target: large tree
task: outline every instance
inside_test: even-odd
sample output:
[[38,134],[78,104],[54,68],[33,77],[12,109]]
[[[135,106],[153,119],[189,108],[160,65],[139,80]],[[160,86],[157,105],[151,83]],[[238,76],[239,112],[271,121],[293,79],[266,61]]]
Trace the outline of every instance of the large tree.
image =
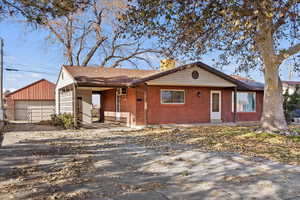
[[43,27],[49,30],[51,40],[58,44],[64,52],[64,56],[68,65],[77,65],[86,66],[92,62],[95,64],[108,67],[118,67],[125,62],[126,63],[138,67],[139,64],[143,63],[152,67],[152,63],[147,59],[147,55],[159,53],[160,51],[149,47],[145,48],[144,40],[135,40],[123,39],[121,32],[118,29],[118,17],[127,7],[125,0],[90,0],[88,7],[84,11],[79,10],[75,12],[69,13],[54,20],[45,19],[41,23]]
[[219,55],[219,64],[227,64],[234,60],[238,63],[238,68],[242,70],[248,70],[252,68],[259,67],[263,70],[265,81],[264,106],[262,120],[262,128],[271,132],[284,131],[288,129],[283,110],[283,105],[282,88],[279,73],[281,64],[286,60],[291,59],[298,63],[297,56],[300,50],[300,14],[299,10],[300,0],[255,0],[251,1],[245,0],[157,0],[134,0],[129,2],[129,9],[127,13],[123,15],[121,19],[124,23],[124,28],[135,37],[141,37],[145,36],[158,38],[160,43],[171,55],[176,56],[183,55],[198,58],[202,55],[212,51]]

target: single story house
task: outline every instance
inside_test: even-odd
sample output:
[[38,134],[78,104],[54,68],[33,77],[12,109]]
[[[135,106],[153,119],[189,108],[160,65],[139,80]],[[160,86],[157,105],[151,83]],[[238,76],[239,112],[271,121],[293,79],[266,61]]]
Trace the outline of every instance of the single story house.
[[7,120],[26,121],[33,122],[45,120],[49,120],[54,113],[55,109],[55,84],[52,83],[44,79],[41,79],[22,88],[10,93],[6,95],[5,99],[6,103],[5,114]]
[[92,123],[91,111],[92,109],[92,94],[100,94],[101,98],[100,117],[102,121],[112,120],[124,122],[127,126],[134,127],[151,125],[168,124],[213,123],[222,122],[253,121],[259,121],[262,113],[264,84],[249,80],[239,80],[223,73],[201,62],[194,63],[177,67],[171,62],[162,62],[161,70],[146,70],[115,68],[74,66],[62,66],[60,74],[56,86],[56,113],[69,113],[73,115],[77,123]]

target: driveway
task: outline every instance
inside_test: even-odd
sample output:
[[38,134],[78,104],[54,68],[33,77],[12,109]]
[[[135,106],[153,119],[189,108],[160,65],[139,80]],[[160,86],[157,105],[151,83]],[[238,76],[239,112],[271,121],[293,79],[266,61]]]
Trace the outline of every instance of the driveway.
[[157,142],[155,146],[143,145],[142,131],[134,131],[130,130],[122,131],[101,131],[93,129],[75,130],[63,130],[39,129],[35,132],[33,127],[31,130],[19,131],[13,130],[5,134],[2,148],[0,150],[0,199],[90,199],[113,200],[165,200],[234,199],[300,199],[300,166],[285,165],[257,158],[241,156],[233,153],[209,152],[200,151],[196,146],[176,143]]

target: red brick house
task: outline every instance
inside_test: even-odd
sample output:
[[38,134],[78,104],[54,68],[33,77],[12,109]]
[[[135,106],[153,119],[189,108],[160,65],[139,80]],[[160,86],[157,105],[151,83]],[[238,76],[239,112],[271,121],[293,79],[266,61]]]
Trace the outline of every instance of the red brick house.
[[37,81],[17,90],[6,95],[5,99],[6,101],[6,105],[5,112],[7,120],[26,121],[34,121],[49,120],[52,113],[54,113],[55,103],[55,93],[54,95],[55,88],[55,84],[52,83],[44,79],[40,79],[42,80]]
[[261,117],[263,100],[263,84],[250,80],[239,80],[223,73],[201,62],[194,63],[182,66],[163,71],[158,71],[115,68],[68,66],[63,66],[60,73],[56,86],[56,109],[57,113],[69,113],[73,114],[77,121],[84,123],[92,123],[91,114],[92,107],[91,102],[93,92],[101,95],[101,107],[100,113],[102,121],[109,120],[123,121],[130,127],[164,124],[181,124],[229,122],[244,121],[259,121]]

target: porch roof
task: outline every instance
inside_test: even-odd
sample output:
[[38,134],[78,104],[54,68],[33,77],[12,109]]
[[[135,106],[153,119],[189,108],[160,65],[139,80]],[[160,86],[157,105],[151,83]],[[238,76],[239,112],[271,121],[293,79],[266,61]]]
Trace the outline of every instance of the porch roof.
[[100,87],[98,86],[107,87],[129,87],[138,85],[164,76],[196,66],[205,70],[229,82],[234,84],[240,90],[263,90],[263,84],[253,81],[249,81],[239,80],[209,66],[201,62],[198,62],[186,65],[185,65],[171,69],[166,71],[134,69],[118,68],[95,67],[73,66],[63,66],[70,74],[74,79],[79,86],[92,87]]
[[63,66],[70,74],[74,79],[79,86],[90,86],[90,87],[94,86],[117,87],[126,87],[130,85],[134,81],[142,78],[159,72],[155,70],[142,70],[134,69],[118,68],[96,67],[73,66]]

